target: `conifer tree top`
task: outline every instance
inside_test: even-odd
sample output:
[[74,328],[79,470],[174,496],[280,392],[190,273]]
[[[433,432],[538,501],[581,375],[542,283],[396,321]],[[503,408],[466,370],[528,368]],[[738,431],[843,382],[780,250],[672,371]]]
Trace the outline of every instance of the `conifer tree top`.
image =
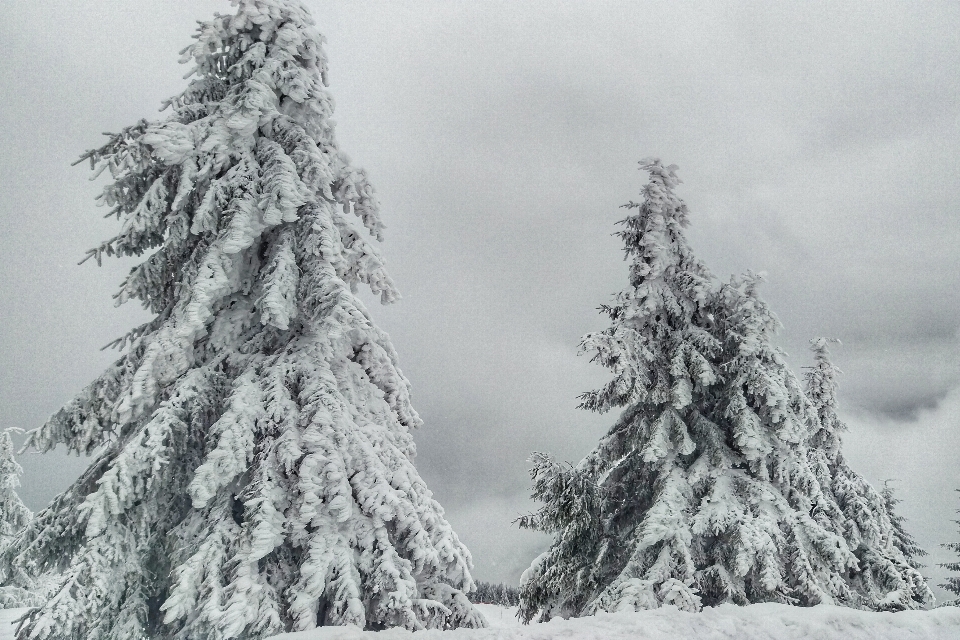
[[[118,305],[135,298],[157,318],[117,340],[115,346],[146,350],[111,419],[122,424],[155,406],[160,387],[184,373],[197,359],[197,341],[216,348],[223,339],[213,318],[223,315],[229,297],[240,292],[257,295],[252,311],[264,326],[284,330],[323,311],[323,293],[305,287],[291,260],[293,251],[325,256],[335,277],[352,289],[364,282],[387,303],[400,297],[376,248],[365,236],[380,240],[383,230],[378,203],[364,171],[353,167],[336,142],[332,120],[333,100],[324,85],[327,65],[321,37],[303,3],[293,0],[232,0],[238,11],[200,24],[195,43],[183,50],[180,62],[193,64],[189,88],[166,103],[171,115],[159,122],[142,121],[111,136],[107,145],[83,155],[99,173],[108,169],[113,179],[97,199],[120,221],[120,232],[87,253],[99,262],[104,255],[138,256],[155,251],[129,273],[116,296]],[[89,454],[101,439],[84,442],[67,433],[53,434],[50,425],[30,434],[29,444],[46,451],[62,439],[69,447]],[[250,272],[250,248],[272,249],[264,257],[273,267]],[[311,233],[295,248],[293,222]],[[349,220],[354,215],[362,224],[359,228]]]
[[[698,339],[686,329],[691,328],[690,316],[699,310],[708,297],[711,277],[707,269],[692,253],[683,230],[689,224],[687,205],[673,191],[681,182],[676,173],[676,165],[664,166],[658,158],[648,158],[640,162],[641,169],[649,173],[649,181],[643,190],[643,203],[630,202],[624,206],[631,214],[619,222],[624,228],[616,234],[624,241],[625,258],[629,261],[629,287],[617,294],[613,304],[601,306],[601,310],[611,318],[611,328],[583,337],[581,351],[593,354],[596,361],[613,370],[615,378],[601,389],[583,395],[581,407],[601,412],[640,401],[656,403],[671,401],[683,406],[690,391],[685,383],[674,384],[666,352],[685,349],[677,343]],[[709,367],[704,366],[702,375],[710,377]],[[698,351],[706,345],[693,345],[693,350]]]

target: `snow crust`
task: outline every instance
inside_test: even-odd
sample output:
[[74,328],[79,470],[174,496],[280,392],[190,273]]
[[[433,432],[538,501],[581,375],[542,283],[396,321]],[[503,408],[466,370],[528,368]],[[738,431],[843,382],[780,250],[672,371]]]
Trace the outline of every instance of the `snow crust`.
[[830,605],[805,608],[772,603],[763,603],[741,607],[727,604],[692,613],[669,607],[637,612],[606,613],[567,620],[557,618],[547,623],[522,626],[516,618],[516,607],[506,608],[493,605],[476,605],[491,625],[485,629],[429,630],[414,632],[397,629],[366,633],[354,627],[325,627],[303,632],[275,636],[271,640],[554,640],[573,638],[584,640],[796,640],[814,638],[819,640],[955,640],[960,637],[960,608],[944,607],[928,611],[870,612]]

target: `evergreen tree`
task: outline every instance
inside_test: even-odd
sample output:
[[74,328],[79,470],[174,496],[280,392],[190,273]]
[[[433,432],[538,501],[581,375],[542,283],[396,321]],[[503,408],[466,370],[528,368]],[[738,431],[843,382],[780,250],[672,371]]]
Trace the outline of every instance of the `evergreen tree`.
[[857,559],[857,569],[848,576],[848,582],[853,590],[853,605],[872,609],[889,610],[911,609],[932,604],[934,597],[922,575],[918,571],[919,565],[916,558],[925,554],[903,528],[903,518],[894,514],[893,508],[897,502],[889,485],[881,494],[849,466],[841,452],[841,433],[847,429],[837,414],[837,377],[841,372],[830,360],[829,343],[840,341],[819,337],[810,341],[815,363],[806,373],[806,393],[814,413],[808,447],[809,462],[825,497],[817,503],[813,516],[825,527],[843,537]]
[[389,338],[377,328],[354,291],[364,283],[386,303],[398,295],[370,238],[381,240],[382,226],[374,193],[363,171],[352,167],[336,142],[321,38],[303,4],[296,0],[232,0],[237,11],[202,23],[182,59],[195,65],[189,88],[169,102],[166,120],[135,123],[83,157],[114,178],[99,198],[120,221],[120,232],[89,255],[148,256],[123,281],[117,303],[137,298],[156,317],[119,340],[123,356],[29,438],[28,445],[45,452],[59,445],[96,457],[86,472],[37,517],[4,555],[0,579],[14,585],[20,574],[63,574],[55,593],[20,628],[18,638],[132,639],[141,637],[191,639],[256,638],[328,624],[417,629],[484,625],[465,595],[472,587],[470,558],[412,463],[416,450],[410,431],[421,424]]
[[[23,470],[14,457],[14,446],[8,429],[0,433],[0,552],[12,544],[15,538],[29,523],[34,516],[23,503],[16,492]],[[26,588],[14,586],[8,587],[0,587],[0,607],[5,608],[31,606],[40,602],[36,592],[36,585],[24,575]]]
[[518,588],[501,583],[497,584],[478,581],[476,584],[476,589],[470,595],[470,600],[475,603],[494,604],[507,607],[512,606],[517,606],[519,602]]
[[687,610],[728,602],[740,604],[767,601],[806,605],[826,602],[871,608],[876,602],[857,591],[858,559],[843,537],[817,515],[831,496],[822,492],[807,456],[808,438],[816,417],[801,385],[771,341],[780,323],[756,293],[759,277],[749,274],[716,288],[705,266],[694,257],[682,231],[689,221],[687,207],[673,192],[679,182],[673,166],[665,167],[656,159],[640,163],[651,174],[642,202],[625,204],[630,213],[620,234],[630,263],[628,288],[617,295],[613,304],[601,309],[612,320],[609,329],[584,337],[581,348],[615,373],[611,383],[583,396],[582,408],[603,412],[621,406],[623,413],[597,447],[576,466],[563,466],[542,453],[533,455],[534,497],[543,504],[537,512],[519,520],[521,526],[555,534],[554,543],[525,571],[520,588],[521,618],[586,615],[601,610],[636,610],[671,604]]
[[16,461],[14,457],[14,448],[9,431],[5,430],[0,435],[0,549],[5,549],[33,518],[31,511],[23,504],[16,491],[23,473],[23,469]]
[[482,581],[475,582],[475,588],[469,595],[469,599],[474,603],[486,603],[486,584]]
[[887,514],[891,522],[894,532],[893,543],[904,555],[911,567],[918,570],[926,566],[918,558],[928,555],[928,552],[921,548],[911,534],[905,528],[906,518],[897,513],[896,506],[902,501],[896,497],[894,489],[889,479],[884,482],[884,486],[881,492],[885,505]]
[[[958,596],[958,597],[951,601],[943,603],[943,606],[960,606],[960,575],[953,575],[946,578],[946,582],[939,585],[942,588]],[[937,564],[938,566],[956,574],[960,574],[960,561],[944,563]],[[957,554],[960,554],[960,542],[945,543],[941,546]],[[956,524],[960,525],[960,520],[954,520]],[[960,489],[955,490],[960,492]]]

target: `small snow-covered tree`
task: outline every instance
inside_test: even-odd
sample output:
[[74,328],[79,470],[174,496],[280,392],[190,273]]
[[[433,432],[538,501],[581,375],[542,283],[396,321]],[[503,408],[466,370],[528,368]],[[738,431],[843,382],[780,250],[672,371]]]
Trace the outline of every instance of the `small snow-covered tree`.
[[16,535],[22,531],[31,520],[33,516],[32,512],[24,505],[16,491],[23,473],[23,469],[16,461],[14,457],[14,448],[9,431],[5,430],[0,435],[0,549],[7,548]]
[[[960,606],[960,561],[955,562],[941,563],[937,565],[955,574],[946,578],[946,582],[939,585],[942,588],[958,596],[953,601],[943,603],[944,606]],[[943,547],[960,555],[960,542],[944,543]],[[960,520],[954,520],[956,524],[960,525]],[[960,492],[960,489],[955,490]]]
[[823,526],[842,536],[857,559],[857,568],[846,576],[854,606],[883,610],[912,609],[932,604],[934,598],[925,579],[918,571],[917,556],[925,555],[902,526],[904,519],[894,513],[893,508],[897,502],[890,487],[880,492],[849,466],[841,451],[841,435],[847,428],[837,414],[838,369],[830,359],[829,344],[840,341],[819,337],[810,341],[815,363],[806,373],[806,393],[813,411],[813,425],[809,439],[808,456],[824,498],[817,503],[814,515]]
[[45,452],[60,444],[95,458],[86,472],[37,517],[5,553],[6,583],[16,583],[18,574],[63,574],[57,590],[23,623],[18,638],[132,639],[141,637],[191,639],[255,638],[323,625],[420,629],[484,625],[464,593],[472,589],[471,559],[412,463],[416,450],[410,431],[421,424],[388,336],[377,328],[354,290],[367,284],[386,304],[398,295],[370,238],[380,240],[383,229],[374,192],[362,170],[354,168],[336,143],[322,38],[299,0],[233,0],[236,12],[202,23],[181,61],[194,63],[194,78],[183,93],[169,101],[167,119],[130,126],[84,157],[113,178],[100,199],[120,221],[119,233],[89,254],[145,257],[122,283],[117,303],[137,298],[155,317],[116,342],[124,352],[114,365],[29,436],[28,445]]
[[[11,544],[15,538],[31,521],[33,514],[22,502],[16,491],[24,469],[14,459],[14,446],[8,429],[0,434],[0,552]],[[20,586],[0,587],[0,607],[5,608],[27,606],[32,606],[39,601],[34,582],[24,575],[26,588]]]
[[881,493],[885,504],[887,513],[894,530],[894,544],[902,553],[912,567],[919,570],[926,566],[918,560],[923,556],[927,556],[928,552],[922,548],[906,529],[906,518],[897,512],[897,505],[903,501],[896,497],[892,481],[888,479],[884,483]]
[[757,294],[758,277],[750,274],[717,288],[704,265],[694,257],[683,233],[688,219],[687,207],[673,192],[679,181],[673,168],[651,159],[640,164],[651,175],[641,203],[629,203],[621,234],[630,263],[629,284],[604,311],[611,321],[609,329],[584,337],[581,348],[614,372],[614,379],[600,390],[583,395],[582,407],[600,412],[622,406],[621,416],[595,449],[576,466],[563,466],[542,453],[533,456],[534,497],[543,504],[538,511],[519,520],[521,526],[555,534],[550,549],[537,558],[521,579],[521,618],[575,616],[601,611],[646,609],[670,604],[689,610],[726,602],[741,604],[766,601],[811,605],[823,602],[869,607],[875,602],[859,595],[852,577],[858,570],[858,558],[840,533],[817,516],[831,495],[822,491],[808,459],[809,434],[817,419],[800,383],[771,341],[780,323]]

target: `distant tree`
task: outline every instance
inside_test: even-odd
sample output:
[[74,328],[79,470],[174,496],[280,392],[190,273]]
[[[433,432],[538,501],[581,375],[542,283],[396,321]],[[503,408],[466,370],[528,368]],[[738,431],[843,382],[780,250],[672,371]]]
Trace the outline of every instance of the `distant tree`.
[[374,323],[355,291],[363,283],[386,303],[399,297],[371,240],[381,240],[382,225],[374,192],[363,171],[353,167],[336,142],[322,41],[304,4],[297,0],[233,0],[237,12],[204,22],[182,59],[195,65],[189,88],[168,102],[168,118],[127,127],[84,158],[113,177],[100,199],[120,221],[118,234],[89,253],[98,261],[103,255],[146,256],[122,283],[117,302],[138,299],[155,317],[116,342],[123,352],[118,361],[27,439],[29,445],[43,452],[58,446],[96,457],[86,472],[37,517],[5,552],[3,584],[16,587],[24,574],[62,575],[55,593],[20,627],[18,639],[77,638],[89,640],[258,638],[323,625],[422,628],[477,627],[485,623],[464,594],[472,589],[470,558],[412,463],[416,448],[410,431],[421,424],[391,341]]
[[[614,379],[599,390],[583,395],[582,408],[603,412],[616,407],[625,409],[599,445],[576,466],[561,465],[545,454],[533,455],[533,497],[542,503],[540,510],[519,520],[520,526],[554,534],[554,543],[525,572],[520,586],[521,618],[588,615],[597,611],[636,610],[671,604],[687,610],[728,602],[740,604],[771,601],[808,606],[824,602],[877,609],[875,594],[860,590],[858,556],[833,524],[818,517],[819,509],[843,512],[820,487],[807,456],[811,430],[820,423],[801,385],[771,341],[780,323],[757,294],[758,277],[750,274],[717,288],[688,245],[683,231],[688,222],[687,206],[673,193],[679,181],[674,170],[653,159],[640,164],[651,175],[641,203],[630,202],[621,233],[629,265],[629,286],[602,310],[611,320],[609,329],[585,336],[580,347],[613,371]],[[860,537],[878,545],[881,539]]]
[[[940,584],[939,586],[958,596],[958,597],[951,601],[943,603],[943,606],[960,606],[960,561],[955,562],[939,563],[938,566],[958,575],[947,576],[945,583]],[[952,542],[941,545],[945,548],[957,554],[960,554],[960,542]],[[956,524],[960,525],[960,520],[954,520]],[[956,512],[960,513],[960,509]],[[960,489],[955,490],[960,492]]]
[[478,580],[475,584],[475,588],[469,595],[470,602],[479,603],[488,603],[487,587],[487,583]]
[[814,417],[809,443],[809,460],[824,497],[816,502],[814,517],[825,527],[842,536],[857,559],[857,570],[849,575],[848,581],[855,595],[854,604],[871,609],[892,610],[912,609],[933,604],[934,597],[919,569],[917,558],[925,554],[903,527],[904,519],[893,511],[897,502],[889,485],[880,493],[849,466],[841,452],[841,435],[847,428],[837,414],[837,377],[841,372],[830,359],[829,344],[840,341],[819,337],[810,341],[815,363],[806,372],[806,394],[812,406]]
[[470,600],[475,603],[492,604],[508,607],[511,606],[517,606],[519,602],[519,594],[517,588],[501,583],[491,583],[481,581],[477,582],[475,591],[470,594]]
[[896,505],[903,501],[896,497],[892,481],[889,479],[884,481],[884,486],[881,490],[887,512],[894,530],[894,544],[903,554],[911,566],[918,570],[926,566],[919,561],[920,557],[927,556],[928,552],[919,546],[914,538],[905,528],[906,518],[897,513]]

